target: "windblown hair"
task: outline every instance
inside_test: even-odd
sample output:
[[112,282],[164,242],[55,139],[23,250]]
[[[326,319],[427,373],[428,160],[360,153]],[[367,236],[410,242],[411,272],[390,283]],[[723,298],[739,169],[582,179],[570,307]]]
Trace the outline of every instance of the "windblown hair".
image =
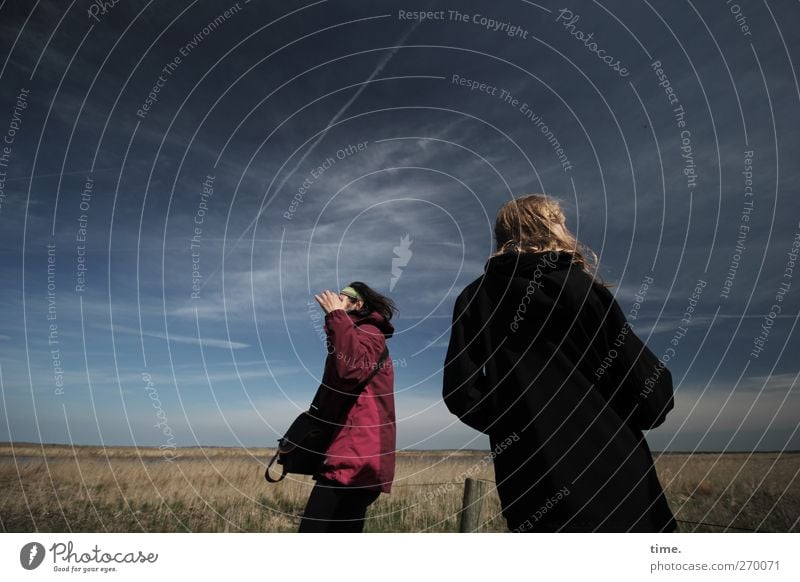
[[354,281],[348,285],[356,290],[364,299],[365,305],[359,313],[360,316],[365,316],[374,311],[376,311],[380,314],[389,322],[397,311],[396,305],[393,300],[379,293],[364,283],[359,281]]
[[565,225],[565,216],[559,202],[553,198],[537,194],[532,194],[511,200],[502,206],[498,212],[495,224],[495,238],[497,249],[492,257],[510,252],[529,252],[562,251],[572,254],[572,263],[578,265],[599,284],[609,288],[614,285],[602,281],[598,273],[599,265],[597,256],[591,248],[577,240]]

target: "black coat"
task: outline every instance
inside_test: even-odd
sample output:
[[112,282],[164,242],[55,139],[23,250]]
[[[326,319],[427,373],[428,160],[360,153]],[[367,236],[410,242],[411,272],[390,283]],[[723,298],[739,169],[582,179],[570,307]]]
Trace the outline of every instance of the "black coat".
[[651,453],[641,431],[660,425],[674,405],[672,379],[669,371],[634,334],[613,295],[581,269],[567,252],[504,254],[487,260],[484,274],[464,289],[456,300],[449,347],[445,362],[443,397],[448,409],[470,426],[490,436],[498,494],[509,529],[518,531],[637,532],[674,531],[677,527],[656,474]]

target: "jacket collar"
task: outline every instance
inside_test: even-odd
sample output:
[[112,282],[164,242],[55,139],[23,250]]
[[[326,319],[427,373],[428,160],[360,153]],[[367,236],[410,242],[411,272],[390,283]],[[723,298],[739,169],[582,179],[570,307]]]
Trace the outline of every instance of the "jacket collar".
[[543,273],[563,268],[569,268],[573,261],[573,255],[565,251],[545,251],[543,252],[526,252],[520,253],[510,252],[495,256],[487,260],[484,269],[487,274],[495,274],[512,277],[531,277],[537,272]]
[[365,316],[351,311],[347,313],[355,325],[370,324],[375,326],[382,332],[386,339],[392,338],[394,328],[391,322],[385,319],[382,315],[375,311],[374,311]]

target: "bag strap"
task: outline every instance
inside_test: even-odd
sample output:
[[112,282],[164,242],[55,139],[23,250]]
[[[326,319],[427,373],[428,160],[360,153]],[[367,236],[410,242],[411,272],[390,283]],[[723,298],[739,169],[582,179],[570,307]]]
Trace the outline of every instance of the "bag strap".
[[277,459],[279,455],[279,448],[270,461],[266,468],[265,473],[265,477],[268,482],[272,483],[276,483],[284,479],[287,473],[284,465],[282,473],[278,479],[273,478],[270,474],[270,469]]

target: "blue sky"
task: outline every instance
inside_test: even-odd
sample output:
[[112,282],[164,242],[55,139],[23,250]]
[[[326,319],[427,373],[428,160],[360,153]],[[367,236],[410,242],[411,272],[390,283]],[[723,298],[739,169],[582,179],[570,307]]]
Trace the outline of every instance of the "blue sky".
[[[399,448],[484,448],[489,440],[459,423],[441,404],[441,374],[454,298],[481,273],[492,246],[492,222],[498,207],[513,196],[542,191],[563,201],[571,229],[601,257],[601,270],[627,314],[643,281],[653,278],[633,327],[659,357],[667,353],[676,388],[676,409],[647,439],[655,450],[771,450],[800,448],[797,374],[799,281],[787,276],[792,243],[800,233],[797,156],[800,96],[795,68],[798,61],[798,4],[666,2],[458,2],[459,18],[443,2],[254,2],[124,2],[90,16],[85,6],[5,1],[0,6],[0,139],[11,138],[0,199],[0,377],[2,384],[0,440],[94,444],[271,446],[299,410],[306,408],[320,379],[324,354],[314,293],[360,279],[389,294],[395,250],[408,235],[411,255],[390,291],[400,309],[390,347],[395,363]],[[705,283],[686,333],[671,344],[698,280]],[[420,21],[399,11],[430,10],[442,17]],[[769,330],[758,358],[750,354],[764,324]],[[48,304],[48,245],[52,246],[51,300]],[[597,53],[624,65],[626,76],[605,63]]]

